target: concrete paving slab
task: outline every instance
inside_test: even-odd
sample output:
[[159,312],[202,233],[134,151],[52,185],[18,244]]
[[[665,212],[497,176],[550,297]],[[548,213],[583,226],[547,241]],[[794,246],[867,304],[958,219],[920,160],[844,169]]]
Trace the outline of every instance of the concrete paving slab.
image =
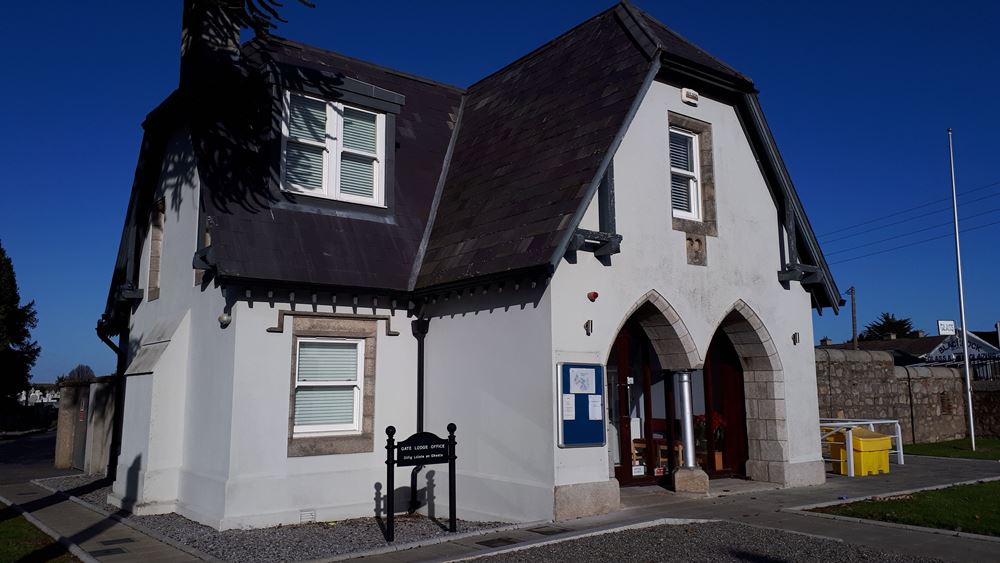
[[[200,561],[201,560],[181,550],[152,538],[118,521],[72,501],[62,495],[51,493],[32,483],[0,484],[0,501],[8,505],[16,505],[20,510],[36,519],[55,535],[54,539],[68,543],[85,553],[87,561],[143,561],[143,563]],[[122,543],[123,539],[132,539],[132,542]]]

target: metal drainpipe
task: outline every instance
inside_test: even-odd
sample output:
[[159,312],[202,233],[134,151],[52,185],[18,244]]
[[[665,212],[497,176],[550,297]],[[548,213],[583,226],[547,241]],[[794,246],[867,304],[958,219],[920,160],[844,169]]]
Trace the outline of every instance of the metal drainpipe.
[[[429,319],[418,319],[411,322],[412,335],[417,339],[417,369],[416,410],[417,414],[416,431],[419,433],[424,431],[424,354],[425,338],[429,329]],[[417,488],[417,476],[424,466],[418,464],[411,472],[409,513],[414,513],[419,507]]]
[[681,406],[681,422],[682,440],[684,451],[683,468],[690,469],[696,468],[693,417],[692,383],[690,372],[685,371],[677,373],[680,390]]

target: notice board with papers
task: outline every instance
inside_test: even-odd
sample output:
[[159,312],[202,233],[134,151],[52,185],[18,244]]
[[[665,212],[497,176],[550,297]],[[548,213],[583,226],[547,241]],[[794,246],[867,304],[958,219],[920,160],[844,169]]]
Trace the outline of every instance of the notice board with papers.
[[558,379],[557,405],[559,436],[558,446],[562,448],[581,447],[603,447],[606,442],[605,417],[605,395],[604,366],[599,364],[569,363],[557,363]]

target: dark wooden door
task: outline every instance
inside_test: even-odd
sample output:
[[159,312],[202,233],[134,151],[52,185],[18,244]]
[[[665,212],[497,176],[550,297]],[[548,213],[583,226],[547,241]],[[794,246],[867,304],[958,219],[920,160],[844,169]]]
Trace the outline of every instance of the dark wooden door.
[[[655,483],[659,478],[655,473],[657,465],[658,443],[654,438],[653,427],[651,389],[652,373],[650,345],[641,330],[627,324],[617,336],[614,346],[614,358],[616,372],[615,409],[619,440],[619,463],[615,468],[615,475],[621,485],[638,485]],[[632,433],[632,404],[641,405],[640,425],[642,429],[641,435]]]
[[704,457],[701,461],[703,469],[712,477],[745,476],[748,453],[743,372],[738,354],[726,335],[720,330],[714,337],[710,345],[703,372],[705,403],[704,419],[696,420],[696,428],[702,428]]

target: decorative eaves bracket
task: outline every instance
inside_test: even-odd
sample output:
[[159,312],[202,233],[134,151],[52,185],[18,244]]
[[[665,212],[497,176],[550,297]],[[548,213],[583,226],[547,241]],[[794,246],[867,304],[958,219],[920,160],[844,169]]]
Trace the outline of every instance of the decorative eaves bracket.
[[610,257],[620,252],[620,245],[623,237],[619,234],[588,230],[578,228],[572,238],[566,252],[566,259],[571,263],[577,263],[576,253],[580,251],[591,252],[605,265],[610,265]]
[[777,272],[779,281],[783,282],[792,281],[797,281],[803,284],[811,284],[818,283],[823,280],[824,274],[822,269],[817,266],[807,264],[795,263],[789,263],[781,270]]

